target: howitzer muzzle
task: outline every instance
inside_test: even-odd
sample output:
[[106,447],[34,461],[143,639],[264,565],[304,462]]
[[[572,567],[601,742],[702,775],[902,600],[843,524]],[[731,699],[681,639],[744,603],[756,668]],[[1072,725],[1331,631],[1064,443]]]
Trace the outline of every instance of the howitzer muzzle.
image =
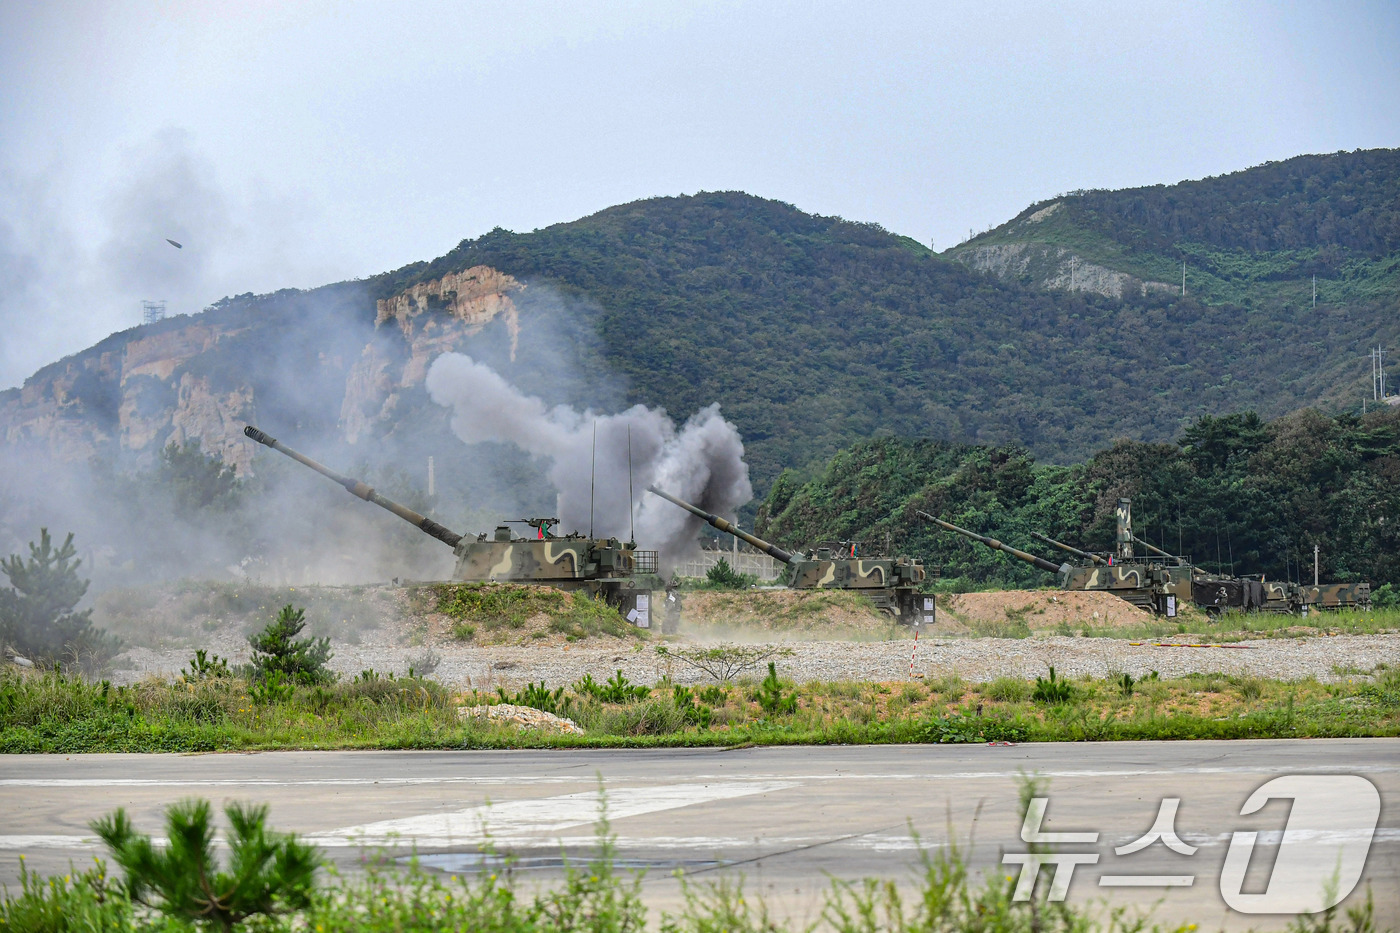
[[662,498],[702,519],[712,526],[722,531],[735,536],[763,552],[786,564],[791,563],[794,558],[793,554],[779,547],[741,530],[731,522],[668,494],[653,486],[648,486],[648,491]]
[[993,549],[1003,551],[1012,556],[1052,573],[1068,573],[1071,569],[1068,564],[1057,565],[1047,560],[1005,544],[998,540],[972,532],[933,516],[925,512],[916,510],[916,514],[946,530],[962,535],[985,545]]
[[338,474],[324,465],[290,448],[253,426],[249,425],[244,428],[245,435],[255,441],[276,450],[331,479],[359,498],[372,502],[416,526],[421,530],[455,549],[463,537],[421,514],[379,494],[370,486],[358,480]]

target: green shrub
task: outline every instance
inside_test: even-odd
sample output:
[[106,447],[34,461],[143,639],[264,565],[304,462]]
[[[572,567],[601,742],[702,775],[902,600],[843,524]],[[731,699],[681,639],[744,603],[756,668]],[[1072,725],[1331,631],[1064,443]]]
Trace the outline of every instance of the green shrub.
[[761,708],[770,715],[781,715],[794,713],[798,707],[795,693],[785,690],[783,684],[777,676],[775,663],[770,661],[768,665],[768,673],[759,686],[757,699]]
[[105,866],[100,861],[90,870],[42,879],[38,874],[26,869],[22,855],[20,861],[21,890],[18,896],[11,898],[7,889],[0,903],[0,929],[38,933],[135,933],[132,906],[121,884],[113,885],[108,881]]
[[982,686],[980,692],[989,699],[1007,702],[1018,702],[1026,700],[1030,695],[1032,687],[1025,681],[1018,678],[1002,677]]
[[1059,705],[1067,703],[1071,700],[1074,694],[1074,688],[1069,682],[1057,679],[1055,669],[1052,664],[1049,668],[1048,678],[1037,677],[1032,695],[1034,701],[1051,705]]
[[62,661],[86,670],[100,669],[120,648],[117,639],[94,627],[91,621],[92,609],[74,611],[88,590],[90,581],[79,579],[77,571],[81,564],[73,541],[74,535],[69,533],[61,546],[55,548],[47,528],[41,528],[40,543],[29,542],[30,555],[27,560],[17,554],[0,560],[0,571],[9,579],[9,589],[0,589],[0,646],[46,666]]
[[713,711],[708,705],[695,703],[695,694],[691,688],[681,685],[673,685],[673,704],[681,713],[687,723],[697,726],[702,729],[708,729],[712,721]]
[[221,658],[217,655],[209,655],[206,649],[197,649],[194,656],[189,662],[187,667],[182,670],[182,679],[190,682],[207,679],[220,679],[232,676],[227,659]]
[[585,674],[583,678],[572,686],[574,690],[580,696],[586,695],[605,703],[622,704],[644,699],[650,695],[650,688],[640,685],[633,685],[623,674],[619,668],[613,677],[600,684],[594,680],[590,674]]
[[299,639],[295,638],[305,626],[305,611],[288,604],[282,608],[276,619],[257,634],[248,638],[253,650],[252,663],[256,678],[263,680],[274,674],[279,674],[289,682],[308,684],[327,683],[334,680],[334,675],[325,667],[332,655],[328,638],[312,639]]
[[749,575],[739,573],[734,570],[725,558],[721,558],[706,573],[706,583],[711,587],[717,589],[746,589],[754,584],[755,578]]
[[157,848],[149,837],[135,832],[123,808],[91,825],[126,874],[125,889],[131,900],[151,907],[172,918],[188,922],[201,922],[226,932],[253,916],[270,917],[303,909],[309,905],[320,857],[315,848],[298,842],[294,837],[270,832],[266,827],[267,806],[228,805],[224,811],[229,824],[227,842],[230,852],[228,871],[220,871],[214,848],[214,831],[209,801],[187,799],[167,809],[166,826],[167,844]]
[[559,687],[552,691],[545,686],[545,682],[541,680],[538,684],[529,683],[521,690],[514,694],[510,694],[501,687],[496,688],[502,703],[533,708],[556,715],[568,715],[573,699],[564,696],[564,687]]

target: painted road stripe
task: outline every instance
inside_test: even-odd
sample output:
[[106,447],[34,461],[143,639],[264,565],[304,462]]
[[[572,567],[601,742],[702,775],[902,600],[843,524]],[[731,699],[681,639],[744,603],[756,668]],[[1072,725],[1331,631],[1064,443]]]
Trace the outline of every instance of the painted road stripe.
[[[1324,774],[1399,773],[1400,765],[1369,765],[1306,767],[1274,765],[1218,767],[1188,767],[1094,770],[1040,769],[1019,767],[1015,769],[937,773],[925,772],[884,773],[758,774],[746,771],[745,778],[802,783],[821,781],[927,781],[1015,779],[1026,773],[1051,778],[1142,777],[1184,775],[1306,773]],[[454,775],[439,777],[405,777],[286,780],[256,779],[21,778],[0,779],[0,787],[266,787],[473,785],[493,786],[530,784],[535,785],[582,783],[584,779],[577,776],[513,776],[483,777]],[[732,774],[697,774],[692,780],[734,781]],[[647,780],[647,775],[629,775],[612,778],[616,780]]]
[[709,784],[681,784],[611,789],[604,799],[597,790],[544,798],[508,801],[455,811],[373,822],[327,832],[307,834],[306,840],[324,846],[386,845],[409,841],[425,845],[474,844],[490,840],[507,841],[529,835],[556,832],[596,821],[602,816],[605,802],[607,819],[614,820],[703,803],[785,790],[799,785],[790,781],[744,782]]

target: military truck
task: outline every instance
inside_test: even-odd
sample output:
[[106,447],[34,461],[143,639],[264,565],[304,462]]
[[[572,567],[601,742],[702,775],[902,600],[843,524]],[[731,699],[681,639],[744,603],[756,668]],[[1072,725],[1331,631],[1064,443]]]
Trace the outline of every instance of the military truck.
[[926,579],[923,563],[906,556],[873,558],[850,557],[849,547],[817,547],[808,552],[790,551],[743,531],[730,522],[654,487],[648,487],[648,491],[689,512],[719,530],[734,536],[787,565],[788,569],[783,578],[783,585],[794,590],[835,589],[855,591],[867,596],[877,608],[903,624],[932,624],[935,615],[933,594],[920,594],[917,587]]
[[[657,582],[657,551],[638,549],[634,541],[624,543],[615,538],[593,538],[575,533],[556,535],[552,531],[558,520],[553,518],[526,519],[497,525],[492,534],[483,533],[474,538],[453,532],[437,522],[382,495],[363,482],[342,475],[288,447],[250,424],[243,431],[251,439],[283,454],[338,483],[355,496],[380,506],[453,548],[456,559],[452,580],[460,582],[506,582],[549,586],[568,591],[580,591],[611,604],[634,624],[649,629],[652,591]],[[515,536],[508,525],[513,523],[525,524],[537,530],[534,538]]]

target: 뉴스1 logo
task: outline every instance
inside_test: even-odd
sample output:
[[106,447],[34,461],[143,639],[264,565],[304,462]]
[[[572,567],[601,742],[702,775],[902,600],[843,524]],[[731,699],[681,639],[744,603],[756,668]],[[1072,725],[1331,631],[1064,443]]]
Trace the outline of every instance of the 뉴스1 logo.
[[[1334,907],[1357,888],[1380,816],[1380,794],[1370,781],[1357,775],[1290,775],[1272,779],[1256,789],[1245,802],[1239,815],[1255,814],[1272,799],[1291,799],[1293,803],[1283,832],[1266,834],[1279,845],[1266,888],[1260,893],[1243,893],[1246,875],[1260,832],[1238,830],[1232,834],[1220,879],[1220,894],[1231,909],[1246,914],[1313,913]],[[1052,902],[1065,899],[1076,866],[1099,864],[1098,852],[1042,852],[1036,847],[1053,844],[1092,844],[1098,842],[1099,832],[1045,832],[1041,830],[1049,798],[1036,797],[1029,800],[1020,835],[1033,851],[1003,855],[1003,864],[1021,866],[1012,899],[1022,902],[1032,897],[1041,867],[1053,866],[1048,896]],[[1193,856],[1199,849],[1183,841],[1174,827],[1180,798],[1164,798],[1150,828],[1140,838],[1112,850],[1117,857],[1129,856],[1158,843],[1183,856]],[[1099,887],[1191,887],[1196,875],[1106,874],[1099,877]]]

